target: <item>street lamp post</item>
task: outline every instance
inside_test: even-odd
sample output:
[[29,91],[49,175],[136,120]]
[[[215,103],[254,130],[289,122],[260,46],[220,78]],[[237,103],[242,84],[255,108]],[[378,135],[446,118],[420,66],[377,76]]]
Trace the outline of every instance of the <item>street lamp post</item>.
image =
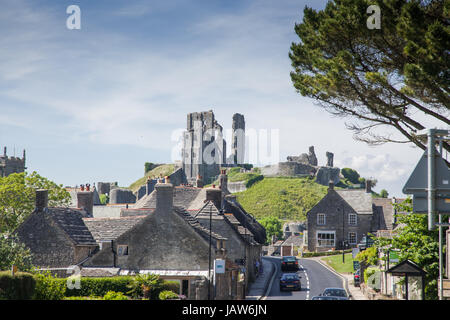
[[344,206],[342,205],[342,239],[342,262],[344,265],[345,261],[345,234],[344,230],[345,226],[345,219]]

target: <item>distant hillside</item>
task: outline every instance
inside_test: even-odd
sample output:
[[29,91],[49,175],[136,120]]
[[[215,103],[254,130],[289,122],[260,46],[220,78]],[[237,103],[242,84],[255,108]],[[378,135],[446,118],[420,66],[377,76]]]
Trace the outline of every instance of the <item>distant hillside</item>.
[[173,173],[175,167],[174,164],[162,164],[164,165],[160,165],[146,173],[145,176],[132,183],[129,187],[133,192],[137,191],[140,187],[146,183],[148,177],[153,177],[158,178],[161,174],[163,177],[169,175]]
[[321,185],[308,178],[270,177],[266,177],[256,182],[249,188],[245,191],[236,193],[237,198],[246,211],[250,213],[258,219],[272,215],[279,217],[281,219],[305,221],[307,212],[316,204],[320,201],[327,192],[327,187]]

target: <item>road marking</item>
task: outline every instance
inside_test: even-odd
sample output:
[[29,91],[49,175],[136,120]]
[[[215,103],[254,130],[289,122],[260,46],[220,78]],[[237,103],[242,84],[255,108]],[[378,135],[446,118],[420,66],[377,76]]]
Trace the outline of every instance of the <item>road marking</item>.
[[307,273],[304,267],[302,266],[304,265],[300,265],[301,269],[302,268],[304,275],[305,273],[306,283],[306,300],[309,300],[309,291],[310,293],[309,286],[310,286],[309,282],[309,278]]

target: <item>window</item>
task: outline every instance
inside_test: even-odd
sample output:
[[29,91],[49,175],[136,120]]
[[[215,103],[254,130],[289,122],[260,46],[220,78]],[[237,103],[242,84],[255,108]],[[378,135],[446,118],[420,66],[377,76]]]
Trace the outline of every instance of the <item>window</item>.
[[357,224],[357,215],[355,214],[349,214],[348,219],[348,224],[354,226],[358,225]]
[[326,219],[325,214],[323,214],[319,213],[317,216],[317,225],[325,225],[326,223]]
[[317,232],[317,246],[320,247],[334,247],[335,245],[335,232],[333,231],[327,231],[323,232]]
[[118,247],[117,252],[119,256],[127,256],[128,254],[128,246],[126,245],[118,245]]
[[350,245],[353,245],[357,243],[357,234],[354,232],[349,232],[348,235],[348,240]]

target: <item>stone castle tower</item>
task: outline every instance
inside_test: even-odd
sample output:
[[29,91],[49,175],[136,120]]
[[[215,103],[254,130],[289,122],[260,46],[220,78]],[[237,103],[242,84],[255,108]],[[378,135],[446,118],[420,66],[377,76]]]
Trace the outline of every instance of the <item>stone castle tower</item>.
[[232,152],[231,158],[227,159],[226,152],[226,141],[225,141],[222,127],[215,119],[213,111],[209,110],[210,111],[189,113],[187,116],[187,129],[184,133],[183,138],[182,161],[182,166],[187,182],[195,185],[197,180],[201,179],[205,185],[211,183],[213,178],[217,177],[220,173],[220,167],[231,166],[243,163],[244,157],[245,123],[243,115],[239,114],[233,115],[232,136],[233,141],[231,146]]
[[3,156],[0,156],[0,177],[5,177],[13,173],[20,173],[25,171],[26,152],[24,149],[23,153],[23,157],[22,158],[16,157],[8,157],[7,154],[7,149],[5,146]]

